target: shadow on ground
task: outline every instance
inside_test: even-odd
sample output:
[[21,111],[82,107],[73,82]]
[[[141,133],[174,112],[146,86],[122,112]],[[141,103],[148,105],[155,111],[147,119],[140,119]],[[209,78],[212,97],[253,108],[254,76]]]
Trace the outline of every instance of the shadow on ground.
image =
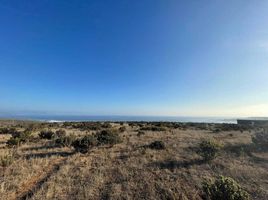
[[206,163],[206,161],[198,159],[194,159],[196,160],[184,161],[177,161],[173,160],[161,161],[154,162],[148,165],[150,167],[154,167],[162,169],[169,169],[184,168],[188,168],[195,165],[201,165],[205,163]]
[[54,145],[47,145],[45,146],[31,147],[21,149],[24,151],[28,151],[37,150],[50,149],[57,148],[60,146]]
[[29,154],[25,155],[25,157],[27,160],[37,158],[43,158],[55,156],[67,157],[72,155],[76,153],[74,152],[49,152],[47,153],[43,153]]

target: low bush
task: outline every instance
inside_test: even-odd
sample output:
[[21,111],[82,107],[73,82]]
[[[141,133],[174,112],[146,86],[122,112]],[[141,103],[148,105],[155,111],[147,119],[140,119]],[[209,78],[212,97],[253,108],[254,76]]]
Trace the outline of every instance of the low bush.
[[165,149],[165,145],[163,141],[156,141],[152,142],[152,143],[147,146],[152,149],[159,150]]
[[19,139],[21,138],[16,138],[12,137],[7,141],[7,145],[10,146],[18,146],[23,142]]
[[0,166],[3,167],[7,167],[12,164],[15,159],[14,151],[12,154],[12,152],[8,152],[7,154],[1,156],[0,159]]
[[14,160],[12,156],[10,155],[4,155],[6,156],[1,156],[0,159],[0,166],[2,167],[6,167],[10,165],[11,165]]
[[7,128],[0,128],[0,134],[9,134],[9,129]]
[[66,136],[66,131],[62,129],[60,129],[55,132],[55,137],[59,137]]
[[[108,144],[113,145],[118,143],[121,142],[121,139],[118,133],[114,131],[110,130],[104,130],[94,135],[89,135],[85,136],[82,138],[77,139],[72,142],[72,146],[76,149],[76,151],[83,153],[87,153],[90,149],[91,148],[98,145],[103,145]],[[70,139],[72,138],[67,138]],[[58,142],[60,142],[59,140]]]
[[199,145],[199,147],[197,153],[201,156],[202,156],[205,161],[210,161],[214,159],[218,154],[222,147],[220,144],[213,140],[204,140],[206,141],[202,141]]
[[113,145],[121,142],[121,139],[119,135],[116,131],[108,130],[104,130],[100,132],[101,133],[96,134],[96,138],[98,143],[98,145],[108,144]]
[[268,148],[268,132],[266,131],[261,131],[263,132],[259,132],[255,134],[252,138],[252,141],[256,148],[256,149],[261,150],[267,150]]
[[145,132],[143,131],[138,131],[137,136],[140,137],[141,135],[145,135]]
[[209,180],[204,181],[202,185],[204,194],[205,195],[205,199],[210,200],[249,200],[249,194],[244,190],[241,187],[238,183],[231,178],[229,177],[220,176],[213,182]]
[[51,139],[55,137],[55,133],[53,131],[49,130],[43,130],[39,133],[39,137],[42,139]]
[[165,127],[157,126],[147,126],[143,127],[139,130],[144,131],[166,131],[166,128]]
[[26,130],[22,132],[14,131],[11,138],[7,141],[7,145],[10,146],[17,146],[21,144],[22,143],[29,141],[31,138],[31,132],[30,132],[27,130]]
[[212,131],[214,133],[220,133],[221,131],[221,129],[217,128]]
[[62,147],[68,147],[72,146],[73,143],[76,139],[77,138],[73,135],[65,136],[67,135],[60,135],[62,136],[58,136],[55,140],[55,144],[56,144]]
[[123,126],[119,128],[119,132],[121,132],[121,133],[126,131],[126,127],[124,126]]
[[95,137],[91,135],[86,135],[88,136],[85,136],[81,138],[75,140],[72,144],[72,145],[75,149],[78,152],[83,153],[87,153],[93,146],[97,145],[97,142],[96,137]]

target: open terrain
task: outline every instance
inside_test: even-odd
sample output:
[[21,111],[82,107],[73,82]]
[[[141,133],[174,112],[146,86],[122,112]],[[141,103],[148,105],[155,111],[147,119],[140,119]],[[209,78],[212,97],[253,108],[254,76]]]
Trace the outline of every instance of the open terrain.
[[[251,199],[268,199],[268,153],[267,148],[259,148],[253,145],[252,138],[259,132],[265,132],[262,128],[241,127],[237,125],[178,123],[166,123],[126,122],[116,123],[112,122],[62,123],[47,123],[24,121],[13,121],[8,120],[0,122],[0,155],[1,159],[0,174],[0,198],[9,200],[22,199],[32,199],[36,200],[51,199],[157,199],[205,199],[202,183],[204,180],[215,179],[220,175],[234,179],[249,195]],[[54,137],[50,138],[40,137],[40,131],[47,130],[75,138],[82,138],[87,135],[96,135],[103,130],[111,130],[117,133],[121,139],[111,144],[105,143],[92,144],[86,152],[80,152],[72,145],[59,145]],[[200,141],[212,140],[222,145],[215,158],[208,161],[204,159],[200,153]],[[19,132],[26,132],[31,135],[17,144],[10,145],[10,139],[14,133],[14,129]]]

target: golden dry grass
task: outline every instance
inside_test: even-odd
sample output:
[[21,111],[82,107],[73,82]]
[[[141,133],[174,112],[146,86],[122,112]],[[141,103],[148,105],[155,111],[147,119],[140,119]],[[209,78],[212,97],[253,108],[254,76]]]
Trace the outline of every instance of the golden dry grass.
[[[170,128],[166,131],[145,131],[145,135],[137,136],[138,126],[131,127],[125,124],[127,130],[119,135],[123,138],[122,143],[112,146],[101,146],[95,147],[87,154],[74,153],[72,148],[63,148],[55,147],[48,139],[24,144],[15,149],[15,161],[9,166],[0,168],[0,199],[32,199],[36,200],[51,199],[149,199],[201,199],[201,183],[204,178],[212,178],[221,175],[232,177],[246,189],[254,199],[268,199],[268,152],[263,152],[248,154],[243,152],[238,155],[235,150],[242,145],[246,146],[251,143],[251,136],[254,132],[227,131],[213,134],[210,130],[197,130],[190,128],[184,130]],[[203,162],[195,150],[201,139],[213,138],[222,143],[225,147],[217,158],[210,163]],[[166,150],[154,150],[143,147],[156,139],[165,142]],[[0,135],[0,155],[10,154],[11,149],[4,146],[10,135]],[[90,134],[95,131],[82,131],[75,129],[66,129],[68,133],[73,133],[79,135]],[[120,124],[112,124],[116,129]]]

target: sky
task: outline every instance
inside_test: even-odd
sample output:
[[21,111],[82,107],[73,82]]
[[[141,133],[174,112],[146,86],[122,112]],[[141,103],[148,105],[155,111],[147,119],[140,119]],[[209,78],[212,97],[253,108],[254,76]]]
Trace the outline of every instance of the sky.
[[205,0],[201,1],[193,0],[131,0],[76,0],[31,0],[27,1],[15,0],[0,0],[0,114],[31,114],[35,113],[49,114],[116,115],[198,116],[268,116],[268,1],[236,0]]

